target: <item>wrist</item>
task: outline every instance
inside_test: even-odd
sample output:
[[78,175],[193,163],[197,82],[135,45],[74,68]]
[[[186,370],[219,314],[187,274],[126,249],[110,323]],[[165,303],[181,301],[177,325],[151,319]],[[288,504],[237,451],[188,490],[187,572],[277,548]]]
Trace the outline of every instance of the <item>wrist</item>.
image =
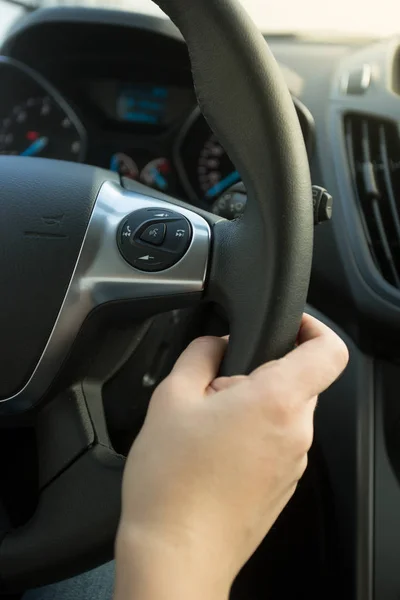
[[208,556],[206,550],[195,544],[169,536],[168,540],[159,535],[121,524],[116,541],[116,577],[115,600],[185,600],[189,599],[194,600],[228,600],[230,589],[232,582],[224,571],[224,560],[219,564]]

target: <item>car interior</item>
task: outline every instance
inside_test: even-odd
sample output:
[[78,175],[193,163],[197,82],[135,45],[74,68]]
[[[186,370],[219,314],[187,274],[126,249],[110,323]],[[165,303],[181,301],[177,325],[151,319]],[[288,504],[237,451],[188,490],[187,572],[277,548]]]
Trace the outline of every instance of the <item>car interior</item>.
[[308,468],[292,500],[235,582],[231,600],[291,599],[394,600],[400,598],[400,404],[398,400],[400,311],[400,38],[396,37],[272,33],[256,36],[242,14],[217,0],[206,3],[165,0],[159,3],[171,19],[119,9],[78,6],[30,7],[7,31],[0,48],[0,539],[0,594],[18,599],[26,590],[75,576],[111,559],[120,509],[121,480],[125,458],[142,425],[152,393],[190,341],[201,334],[231,335],[232,347],[223,368],[226,374],[246,373],[263,360],[279,357],[292,346],[303,307],[332,328],[346,341],[351,359],[343,376],[319,398]]

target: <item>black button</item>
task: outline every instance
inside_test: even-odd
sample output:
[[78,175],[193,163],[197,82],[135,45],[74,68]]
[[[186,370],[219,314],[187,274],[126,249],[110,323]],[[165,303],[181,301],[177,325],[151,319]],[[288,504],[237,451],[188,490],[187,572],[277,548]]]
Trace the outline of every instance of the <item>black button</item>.
[[166,267],[165,261],[163,255],[157,252],[139,252],[133,261],[133,265],[141,270],[146,271],[160,270]]
[[158,246],[162,244],[165,238],[166,228],[165,224],[161,223],[157,223],[151,225],[144,230],[140,237],[140,240]]
[[179,220],[167,223],[167,231],[163,247],[171,252],[184,253],[188,246],[191,238],[191,230],[189,222],[185,219],[181,219]]
[[119,235],[121,243],[126,243],[130,241],[132,237],[134,231],[134,227],[130,221],[126,221],[123,225],[120,231]]
[[151,208],[146,210],[147,213],[150,218],[161,219],[167,219],[172,218],[177,216],[177,213],[175,213],[171,211],[166,210],[157,208],[158,209]]
[[146,244],[141,243],[139,244],[132,244],[127,247],[122,248],[122,253],[126,261],[132,266],[143,271],[151,272],[156,271],[160,271],[169,267],[171,263],[170,256],[158,248],[160,247],[150,247]]

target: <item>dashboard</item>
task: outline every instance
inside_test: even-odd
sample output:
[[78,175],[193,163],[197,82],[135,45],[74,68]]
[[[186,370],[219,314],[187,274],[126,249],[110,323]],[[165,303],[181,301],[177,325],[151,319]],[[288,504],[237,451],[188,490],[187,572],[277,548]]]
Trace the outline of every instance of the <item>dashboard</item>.
[[[49,76],[19,60],[5,56],[0,58],[0,79],[5,92],[0,97],[0,154],[8,154],[83,162],[118,172],[120,176],[139,181],[147,186],[208,209],[226,189],[240,181],[240,175],[204,118],[197,105],[193,86],[186,73],[171,69],[154,71],[149,69],[144,60],[138,60],[127,70],[122,70],[118,59],[110,60],[106,68],[90,56],[74,69],[69,65],[68,73],[61,78]],[[311,152],[313,134],[313,120],[311,115],[298,99],[293,98],[306,143]]]
[[[204,209],[212,210],[222,193],[241,178],[239,173],[198,108],[188,53],[180,33],[169,20],[111,10],[60,7],[35,11],[18,21],[7,35],[0,50],[0,153],[57,158],[106,168]],[[332,223],[315,229],[315,243],[309,302],[340,325],[359,342],[397,355],[400,330],[400,227],[394,205],[400,192],[398,172],[400,148],[398,125],[400,110],[400,53],[398,40],[303,37],[280,35],[266,37],[293,98],[309,156],[312,183],[327,188],[335,200]]]

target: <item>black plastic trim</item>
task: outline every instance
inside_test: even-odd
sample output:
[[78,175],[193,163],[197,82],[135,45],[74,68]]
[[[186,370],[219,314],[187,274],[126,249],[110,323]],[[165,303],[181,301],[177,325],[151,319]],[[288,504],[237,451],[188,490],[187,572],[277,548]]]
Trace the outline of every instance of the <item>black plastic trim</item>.
[[318,311],[308,306],[307,311],[333,329],[346,342],[350,355],[349,364],[342,377],[320,396],[315,419],[316,437],[322,449],[328,468],[334,496],[342,566],[342,572],[337,575],[342,579],[341,600],[372,600],[373,596],[374,488],[374,396],[375,384],[373,359],[363,354],[349,336],[338,326]]
[[7,54],[13,53],[15,49],[15,45],[20,37],[28,30],[45,24],[58,23],[82,23],[93,24],[93,23],[118,26],[144,30],[174,39],[179,42],[183,42],[183,38],[179,31],[169,19],[146,15],[139,13],[97,8],[71,7],[53,7],[41,9],[27,15],[23,18],[17,21],[10,30],[6,39],[1,48],[2,53]]

